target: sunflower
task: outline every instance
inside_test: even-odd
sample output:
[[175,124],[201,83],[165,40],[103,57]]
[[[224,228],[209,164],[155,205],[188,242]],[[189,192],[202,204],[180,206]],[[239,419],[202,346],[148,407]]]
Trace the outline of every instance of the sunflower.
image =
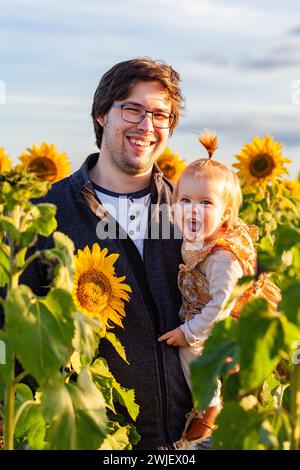
[[282,184],[284,189],[290,193],[292,194],[295,199],[300,200],[300,182],[296,180],[284,179],[286,180],[282,180]]
[[70,163],[65,153],[59,154],[57,148],[52,144],[50,145],[45,142],[38,147],[34,144],[31,148],[27,148],[27,152],[23,152],[20,159],[28,172],[35,173],[41,180],[47,180],[52,184],[66,177],[70,172]]
[[277,197],[279,201],[279,205],[281,209],[291,208],[295,207],[291,201],[297,202],[296,201],[300,202],[300,182],[296,180],[294,180],[286,179],[281,181],[279,186],[278,187]]
[[290,163],[292,162],[282,156],[282,144],[279,142],[273,142],[273,137],[265,136],[261,139],[255,137],[252,143],[246,143],[240,152],[236,156],[239,162],[232,165],[238,169],[238,175],[241,181],[242,188],[245,193],[249,193],[254,192],[259,189],[265,189],[269,183],[275,183],[281,175],[288,172],[283,163]]
[[12,165],[12,162],[6,154],[4,148],[0,147],[0,174],[1,174],[10,170]]
[[173,182],[176,182],[186,165],[184,160],[180,160],[178,153],[171,153],[170,148],[166,147],[165,151],[158,157],[157,163],[163,173],[165,177]]
[[113,323],[123,328],[122,319],[125,315],[124,302],[130,299],[128,292],[132,292],[130,286],[122,282],[127,278],[124,276],[116,278],[114,265],[120,254],[112,254],[107,256],[108,250],[105,248],[101,250],[98,244],[95,243],[91,252],[87,245],[82,252],[80,249],[75,257],[75,267],[73,293],[73,299],[78,309],[87,316],[100,319],[104,327],[111,328]]

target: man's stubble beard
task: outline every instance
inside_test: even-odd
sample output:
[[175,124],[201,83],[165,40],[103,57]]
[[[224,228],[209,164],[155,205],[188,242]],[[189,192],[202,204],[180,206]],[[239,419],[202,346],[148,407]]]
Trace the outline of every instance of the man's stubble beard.
[[136,157],[134,160],[125,154],[123,149],[120,149],[120,147],[112,142],[109,138],[106,142],[106,145],[110,160],[113,166],[118,169],[118,170],[127,174],[134,175],[146,173],[150,170],[157,159],[158,155],[154,157],[149,155],[149,159],[147,164],[140,167],[134,163],[137,163],[139,158],[144,158],[142,157]]

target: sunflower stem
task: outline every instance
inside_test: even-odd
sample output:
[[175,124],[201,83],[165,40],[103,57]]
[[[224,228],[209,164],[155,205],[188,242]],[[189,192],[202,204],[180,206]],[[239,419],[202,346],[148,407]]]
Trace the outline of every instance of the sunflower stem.
[[296,364],[293,368],[291,380],[291,398],[292,428],[292,433],[291,450],[300,450],[300,364]]

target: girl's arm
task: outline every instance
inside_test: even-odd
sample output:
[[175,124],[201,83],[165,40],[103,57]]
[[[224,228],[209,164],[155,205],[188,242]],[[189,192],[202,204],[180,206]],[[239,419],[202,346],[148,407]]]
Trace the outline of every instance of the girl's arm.
[[180,327],[184,334],[188,344],[192,346],[207,339],[214,323],[228,317],[233,306],[232,302],[225,311],[221,311],[223,306],[227,303],[237,282],[243,275],[243,270],[237,258],[232,252],[225,250],[217,250],[216,252],[208,256],[201,265],[201,270],[206,276],[209,287],[209,293],[212,298],[203,309],[201,313],[197,314],[191,319],[182,324]]

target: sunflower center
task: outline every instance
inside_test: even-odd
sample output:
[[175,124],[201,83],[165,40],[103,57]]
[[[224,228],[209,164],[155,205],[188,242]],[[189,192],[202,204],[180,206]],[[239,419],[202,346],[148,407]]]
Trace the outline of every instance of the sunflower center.
[[171,165],[167,164],[165,164],[162,169],[164,173],[167,177],[171,177],[175,175],[176,171],[175,167]]
[[275,166],[274,160],[273,159],[270,155],[266,154],[260,154],[253,158],[253,159],[250,164],[250,171],[253,176],[258,178],[267,176],[271,174]]
[[28,171],[35,173],[38,177],[42,179],[46,179],[51,182],[56,180],[57,174],[57,168],[54,162],[48,158],[46,157],[38,157],[29,163],[28,167]]
[[77,297],[79,302],[82,306],[84,308],[90,312],[98,314],[108,305],[112,292],[111,284],[108,279],[103,273],[98,271],[95,269],[91,269],[81,275],[78,282]]

